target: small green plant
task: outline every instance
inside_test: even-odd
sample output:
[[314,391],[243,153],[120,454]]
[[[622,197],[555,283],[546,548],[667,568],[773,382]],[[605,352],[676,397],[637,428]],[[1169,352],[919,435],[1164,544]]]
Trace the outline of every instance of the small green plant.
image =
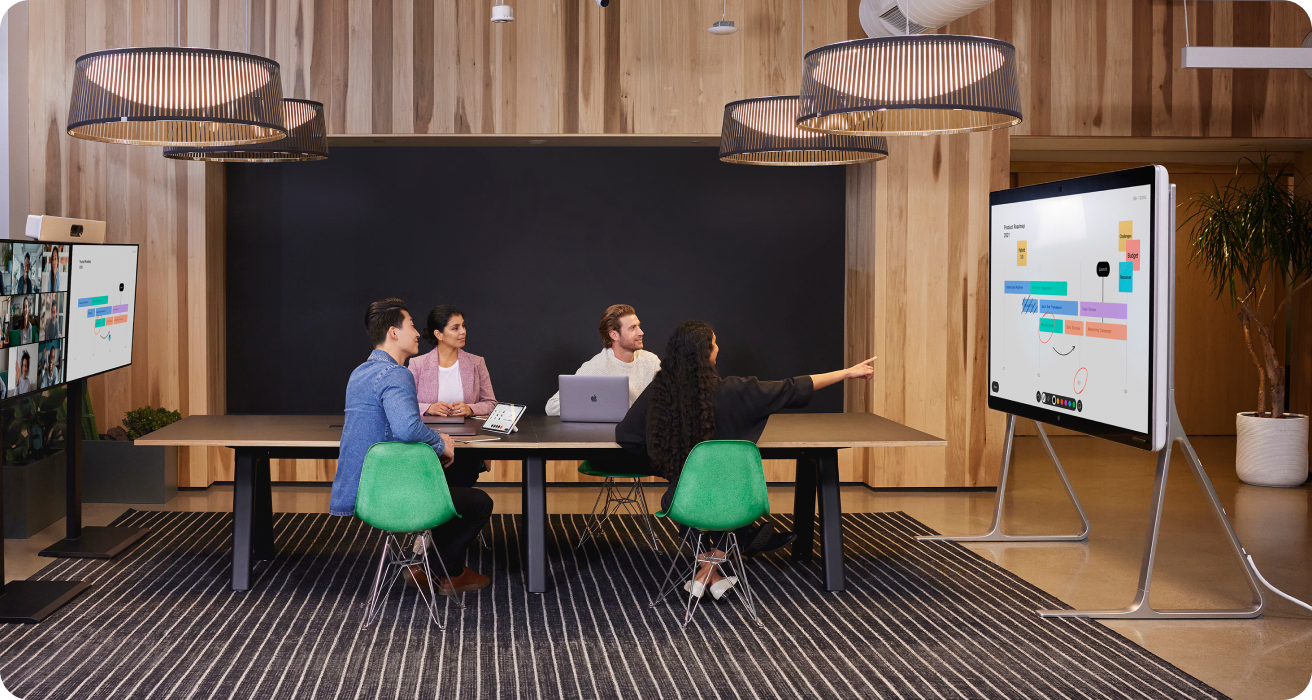
[[181,419],[180,412],[146,406],[126,413],[123,424],[127,431],[129,439],[134,440],[177,421]]
[[[1193,242],[1193,262],[1200,264],[1209,276],[1218,298],[1227,296],[1243,328],[1246,348],[1260,375],[1255,416],[1263,417],[1269,400],[1271,417],[1282,418],[1285,392],[1284,369],[1275,350],[1273,325],[1286,304],[1300,288],[1312,281],[1312,201],[1295,193],[1288,183],[1287,165],[1272,173],[1265,152],[1257,163],[1247,158],[1243,159],[1257,168],[1256,182],[1248,186],[1238,171],[1229,184],[1194,197],[1197,209],[1184,223],[1197,219],[1198,223]],[[1272,311],[1264,313],[1264,303],[1282,287],[1286,293],[1280,304],[1266,304]]]

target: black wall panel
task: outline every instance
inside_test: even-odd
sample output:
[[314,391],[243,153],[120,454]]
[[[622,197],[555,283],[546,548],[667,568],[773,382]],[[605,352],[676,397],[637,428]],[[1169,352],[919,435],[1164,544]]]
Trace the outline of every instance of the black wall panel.
[[[340,413],[347,378],[371,350],[362,326],[367,303],[390,295],[405,299],[419,322],[436,303],[452,303],[464,310],[469,329],[467,350],[486,358],[498,399],[527,404],[538,414],[557,385],[556,375],[573,371],[602,347],[595,327],[609,303],[634,304],[646,330],[646,349],[662,356],[670,331],[683,320],[708,320],[717,330],[720,373],[776,378],[839,369],[843,359],[845,169],[760,167],[722,164],[713,149],[687,148],[336,148],[326,162],[227,166],[227,400],[230,413]],[[818,394],[809,411],[842,411],[842,389],[835,387]]]

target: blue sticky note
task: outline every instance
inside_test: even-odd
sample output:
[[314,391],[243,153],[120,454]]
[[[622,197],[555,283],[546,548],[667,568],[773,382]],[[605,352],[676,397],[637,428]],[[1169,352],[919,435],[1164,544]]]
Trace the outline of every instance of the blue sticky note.
[[1131,293],[1133,290],[1133,262],[1119,262],[1119,291],[1125,293]]

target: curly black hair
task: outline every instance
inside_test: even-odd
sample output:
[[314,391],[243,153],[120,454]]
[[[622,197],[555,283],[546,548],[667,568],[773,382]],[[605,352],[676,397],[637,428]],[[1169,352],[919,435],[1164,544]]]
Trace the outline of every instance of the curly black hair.
[[661,476],[671,480],[677,478],[688,455],[695,445],[713,436],[716,424],[714,392],[721,378],[709,359],[714,333],[710,324],[691,320],[678,326],[668,341],[661,367],[653,379],[647,414],[648,450],[654,467]]

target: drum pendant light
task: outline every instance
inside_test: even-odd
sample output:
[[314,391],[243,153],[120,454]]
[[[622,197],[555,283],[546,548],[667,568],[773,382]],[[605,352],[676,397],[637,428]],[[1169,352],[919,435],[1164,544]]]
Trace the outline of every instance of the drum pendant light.
[[71,136],[94,141],[135,145],[203,147],[262,143],[286,138],[279,63],[246,53],[181,46],[181,7],[177,1],[177,46],[112,49],[86,54],[76,59],[67,130]]
[[284,139],[245,146],[182,147],[165,148],[164,153],[165,157],[179,160],[258,163],[324,160],[328,157],[328,143],[322,104],[314,101],[289,98],[282,99],[288,136]]
[[174,47],[111,49],[79,56],[75,65],[73,89],[67,124],[70,136],[95,141],[133,145],[174,146],[210,146],[260,143],[285,138],[279,65],[271,60],[247,54],[209,49]]
[[796,125],[805,130],[835,134],[946,134],[1006,128],[1022,122],[1015,47],[996,39],[968,36],[924,34],[851,40],[821,47],[806,54]]
[[800,130],[795,124],[798,107],[798,96],[774,96],[746,99],[726,104],[724,112],[719,159],[731,163],[784,166],[852,164],[870,162],[886,158],[888,154],[886,139],[882,137],[825,134]]
[[[726,104],[723,118],[719,159],[728,163],[782,166],[804,166],[837,165],[872,162],[886,158],[888,154],[886,140],[880,137],[822,134],[805,131],[796,127],[796,116],[799,110],[797,95],[750,98]],[[804,1],[801,22],[804,50]]]

